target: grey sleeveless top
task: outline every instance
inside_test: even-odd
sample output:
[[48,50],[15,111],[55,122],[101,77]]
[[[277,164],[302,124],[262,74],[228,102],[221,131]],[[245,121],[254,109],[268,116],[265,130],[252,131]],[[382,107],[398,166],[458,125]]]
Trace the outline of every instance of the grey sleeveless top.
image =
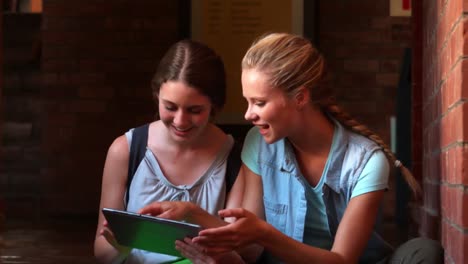
[[[167,180],[162,171],[155,156],[151,150],[147,148],[143,159],[139,165],[133,177],[129,191],[131,193],[127,207],[127,211],[135,212],[147,205],[155,201],[189,201],[199,205],[202,208],[211,214],[216,215],[219,209],[223,209],[225,204],[226,188],[225,180],[227,160],[230,151],[234,143],[234,139],[229,135],[217,155],[215,159],[206,172],[190,185],[174,185]],[[127,259],[125,263],[162,263],[176,260],[176,257],[144,251],[144,250],[133,249]],[[125,133],[129,147],[131,144],[133,129]]]

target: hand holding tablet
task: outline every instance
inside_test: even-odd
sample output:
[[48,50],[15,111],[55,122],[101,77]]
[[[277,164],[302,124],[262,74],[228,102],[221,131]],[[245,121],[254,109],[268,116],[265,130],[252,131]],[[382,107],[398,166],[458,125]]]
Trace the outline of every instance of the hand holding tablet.
[[102,211],[118,243],[124,246],[141,249],[153,252],[181,257],[180,252],[175,249],[175,240],[182,240],[186,237],[196,237],[201,230],[201,226],[184,222],[134,213],[115,209],[103,208]]

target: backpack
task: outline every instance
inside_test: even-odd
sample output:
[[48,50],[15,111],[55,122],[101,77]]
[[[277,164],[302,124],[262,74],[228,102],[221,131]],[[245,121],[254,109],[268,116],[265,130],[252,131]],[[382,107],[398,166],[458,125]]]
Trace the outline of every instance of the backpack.
[[[129,164],[128,171],[128,177],[126,187],[127,192],[125,198],[127,206],[129,199],[130,192],[129,194],[130,185],[132,181],[134,175],[138,167],[145,155],[148,136],[149,123],[136,128],[133,131],[132,140],[130,148]],[[229,193],[236,179],[242,163],[240,156],[241,156],[241,145],[239,142],[235,141],[233,146],[230,152],[227,160],[226,175],[226,193]]]

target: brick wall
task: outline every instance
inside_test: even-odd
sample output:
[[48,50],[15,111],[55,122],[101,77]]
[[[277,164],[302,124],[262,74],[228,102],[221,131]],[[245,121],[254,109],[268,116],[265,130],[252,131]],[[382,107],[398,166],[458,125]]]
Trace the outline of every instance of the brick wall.
[[[3,232],[5,223],[6,216],[5,199],[4,195],[0,195],[0,233]],[[2,91],[4,86],[3,83],[3,62],[0,66],[0,100],[4,99],[3,98],[3,93]],[[3,129],[3,116],[4,112],[2,107],[0,107],[0,131],[4,130]],[[0,34],[0,51],[3,50],[3,34]],[[3,16],[0,16],[0,28],[3,28]],[[3,147],[0,147],[0,161],[3,160],[3,156],[2,151]],[[3,52],[0,52],[0,61],[3,61]],[[0,142],[3,142],[3,136],[1,132],[0,135]],[[0,0],[0,5],[3,6],[3,2],[4,1]],[[2,236],[0,236],[0,243],[4,242],[2,241]],[[0,104],[0,105],[0,106],[4,104]],[[1,146],[3,146],[3,144],[0,145]]]
[[150,81],[160,58],[170,45],[180,37],[178,1],[130,0],[117,1],[97,0],[86,0],[78,1],[58,0],[56,1],[44,1],[42,32],[42,67],[44,87],[43,94],[46,115],[44,119],[42,146],[45,152],[46,163],[41,174],[42,207],[44,212],[49,215],[92,214],[97,212],[100,193],[102,170],[107,149],[114,139],[130,128],[151,120],[155,113],[151,96]]
[[390,143],[390,133],[389,120],[390,116],[395,114],[395,99],[404,49],[411,46],[411,36],[410,19],[402,17],[390,17],[388,0],[362,0],[357,4],[351,1],[331,0],[329,1],[320,1],[318,13],[319,17],[319,30],[318,43],[327,60],[335,81],[334,85],[340,102],[353,115],[383,137],[386,142]]
[[468,91],[464,79],[467,75],[467,64],[464,57],[467,53],[467,44],[464,39],[467,25],[465,18],[468,8],[466,1],[455,0],[438,2],[427,1],[422,5],[423,45],[422,59],[423,63],[422,79],[423,95],[423,170],[425,194],[421,232],[426,235],[439,234],[441,225],[441,233],[443,245],[446,251],[446,263],[468,263],[468,258],[464,253],[468,252],[468,196],[466,191],[468,183],[468,178],[466,174],[467,156],[466,143],[468,138],[467,115],[468,106],[466,100]]
[[4,77],[2,81],[2,133],[1,150],[2,162],[0,168],[0,194],[5,200],[6,209],[9,216],[20,216],[25,218],[29,217],[33,219],[38,215],[37,207],[39,203],[40,195],[37,188],[42,162],[40,147],[41,113],[41,100],[40,95],[41,83],[39,63],[38,40],[41,19],[40,15],[6,13],[3,17],[4,22],[2,28],[3,42],[3,71]]

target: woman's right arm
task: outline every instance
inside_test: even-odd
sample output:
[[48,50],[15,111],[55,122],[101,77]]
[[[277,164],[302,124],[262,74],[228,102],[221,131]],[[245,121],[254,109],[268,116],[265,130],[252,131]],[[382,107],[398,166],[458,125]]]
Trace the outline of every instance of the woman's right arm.
[[[263,201],[263,192],[262,181],[261,176],[256,174],[251,170],[244,164],[240,167],[243,172],[244,176],[244,190],[242,204],[242,208],[244,208],[255,214],[260,219],[265,219]],[[258,244],[251,244],[251,245],[241,248],[237,250],[242,257],[249,263],[254,263],[260,256],[263,251],[263,247]]]
[[205,229],[200,232],[198,237],[193,238],[194,242],[199,243],[208,248],[208,252],[214,255],[233,250],[237,250],[247,262],[254,262],[259,256],[263,249],[260,245],[255,244],[257,241],[257,237],[261,235],[256,232],[263,229],[258,226],[259,223],[267,223],[263,221],[264,217],[263,195],[262,181],[261,177],[255,173],[243,164],[241,168],[245,177],[245,184],[244,195],[242,204],[242,208],[235,208],[220,210],[220,216],[225,217],[233,217],[238,219],[230,224],[222,227]]
[[117,244],[111,245],[104,235],[104,233],[110,231],[104,225],[105,219],[100,209],[104,207],[124,210],[124,196],[126,189],[126,184],[128,176],[129,147],[125,136],[120,136],[113,142],[109,148],[106,159],[103,172],[99,216],[94,245],[94,254],[97,260],[101,263],[116,263],[119,259],[123,260],[126,256],[124,248],[120,248]]

